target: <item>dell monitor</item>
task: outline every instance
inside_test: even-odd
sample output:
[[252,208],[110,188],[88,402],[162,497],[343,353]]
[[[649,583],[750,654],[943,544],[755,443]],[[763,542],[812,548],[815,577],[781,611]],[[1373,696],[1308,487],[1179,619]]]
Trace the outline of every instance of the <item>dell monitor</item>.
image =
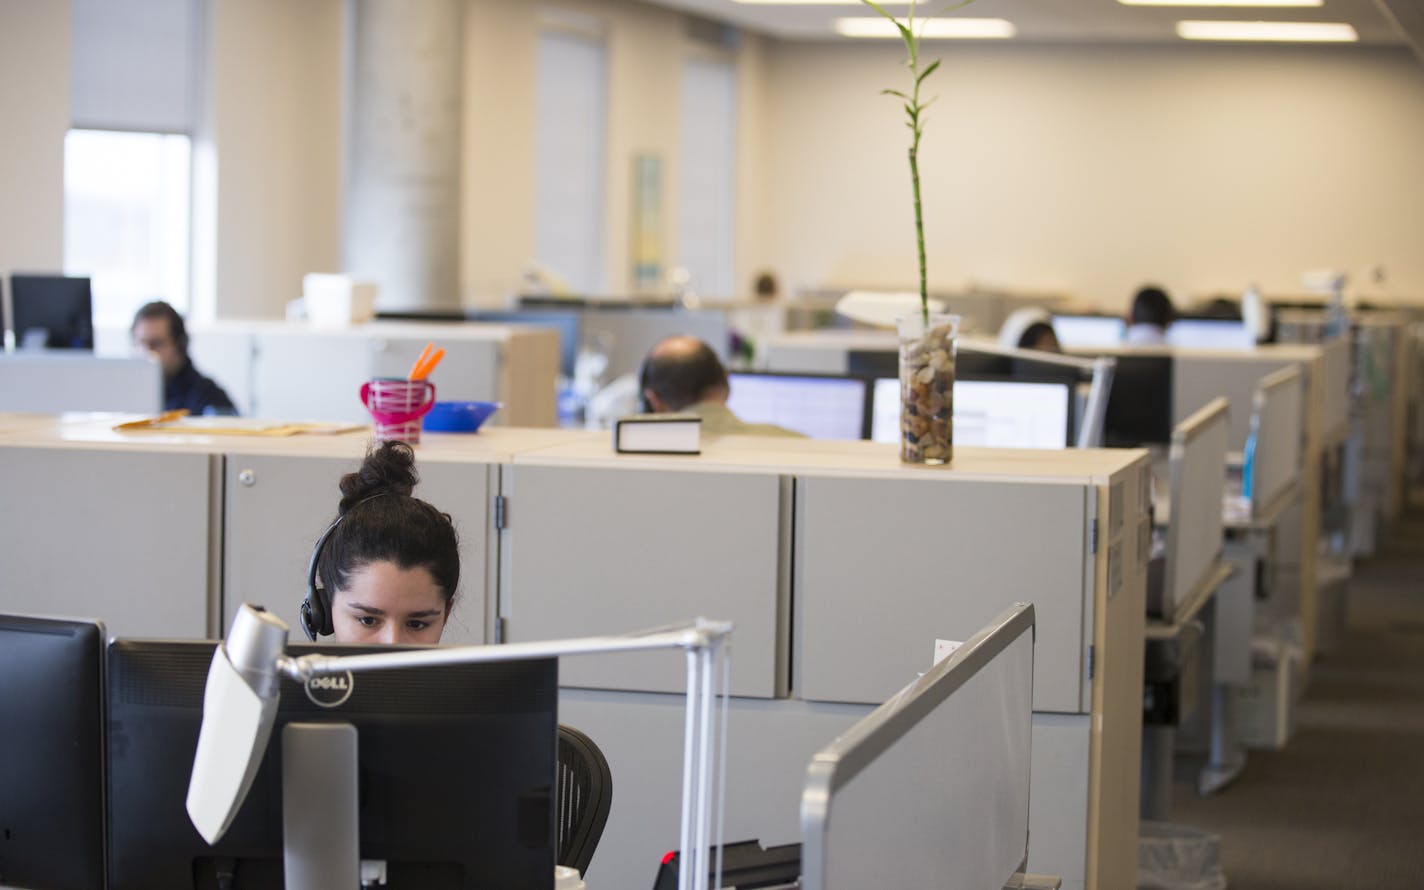
[[[547,659],[348,673],[349,696],[336,702],[283,677],[279,709],[266,755],[242,807],[217,845],[209,846],[190,822],[185,801],[201,723],[205,684],[216,643],[209,641],[119,641],[109,648],[108,745],[109,887],[113,890],[191,890],[224,887],[234,890],[281,890],[283,883],[282,729],[289,723],[337,722],[357,728],[360,857],[385,863],[389,890],[472,890],[477,887],[549,889],[554,875],[554,815],[550,800],[555,777],[557,721],[557,659]],[[289,655],[371,653],[376,647],[297,646],[288,646]]]
[[46,275],[16,275],[10,277],[12,320],[16,346],[26,349],[77,349],[92,350],[94,346],[90,282],[89,278]]
[[734,373],[729,375],[730,393],[727,406],[738,418],[746,422],[775,424],[817,439],[856,440],[864,437],[867,383],[864,379],[829,375],[760,373]]
[[0,884],[39,890],[97,890],[104,886],[104,714],[103,673],[104,627],[96,622],[49,619],[0,615]]

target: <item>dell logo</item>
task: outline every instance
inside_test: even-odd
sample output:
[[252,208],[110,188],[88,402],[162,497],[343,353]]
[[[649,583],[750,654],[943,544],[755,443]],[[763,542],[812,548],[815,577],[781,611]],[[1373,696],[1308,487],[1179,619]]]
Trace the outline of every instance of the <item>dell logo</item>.
[[308,697],[315,705],[326,708],[339,707],[349,699],[354,687],[354,680],[350,671],[337,675],[313,677],[305,683],[305,690]]

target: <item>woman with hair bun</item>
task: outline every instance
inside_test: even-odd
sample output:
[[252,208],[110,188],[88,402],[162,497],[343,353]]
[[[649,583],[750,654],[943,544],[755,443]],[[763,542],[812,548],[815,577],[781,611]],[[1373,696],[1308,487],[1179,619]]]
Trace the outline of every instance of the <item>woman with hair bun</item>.
[[404,442],[383,442],[368,452],[358,471],[341,477],[338,516],[315,546],[310,570],[308,599],[302,604],[302,618],[309,637],[328,634],[337,643],[438,644],[454,600],[459,578],[458,540],[451,517],[411,494],[418,481],[412,448]]

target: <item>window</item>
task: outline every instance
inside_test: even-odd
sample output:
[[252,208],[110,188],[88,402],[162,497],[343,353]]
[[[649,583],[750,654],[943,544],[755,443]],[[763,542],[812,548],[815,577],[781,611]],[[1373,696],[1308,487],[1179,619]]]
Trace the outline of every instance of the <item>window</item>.
[[67,134],[65,144],[65,172],[64,273],[91,277],[95,324],[128,325],[136,308],[153,299],[165,299],[183,314],[189,306],[190,139],[184,135],[103,131],[74,129]]
[[601,39],[565,30],[548,29],[539,38],[536,149],[535,262],[577,293],[597,293],[605,289],[603,261],[606,77],[605,46]]
[[733,213],[736,100],[735,72],[730,62],[692,58],[684,66],[682,90],[681,161],[681,190],[678,241],[679,262],[691,275],[691,288],[700,295],[710,297],[735,297],[737,292],[733,277]]

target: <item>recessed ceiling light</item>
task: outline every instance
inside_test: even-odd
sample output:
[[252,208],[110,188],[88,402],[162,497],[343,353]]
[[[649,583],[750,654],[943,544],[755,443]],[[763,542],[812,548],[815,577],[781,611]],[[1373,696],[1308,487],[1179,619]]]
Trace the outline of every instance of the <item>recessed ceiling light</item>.
[[[1211,7],[1323,7],[1323,0],[1118,0],[1119,4],[1133,6]],[[764,2],[764,0],[738,0],[738,2]]]
[[1351,25],[1343,23],[1303,22],[1269,22],[1184,20],[1178,22],[1176,27],[1177,35],[1185,39],[1204,40],[1329,42],[1356,42],[1359,36]]
[[[862,0],[731,0],[735,3],[754,5],[862,5]],[[878,0],[882,6],[908,6],[913,0]]]
[[[1007,20],[995,18],[936,18],[932,19],[917,19],[914,26],[916,32],[925,39],[1004,39],[1013,37],[1016,33],[1016,27]],[[842,36],[860,38],[900,38],[900,32],[892,22],[882,17],[853,17],[836,19],[835,31]]]

